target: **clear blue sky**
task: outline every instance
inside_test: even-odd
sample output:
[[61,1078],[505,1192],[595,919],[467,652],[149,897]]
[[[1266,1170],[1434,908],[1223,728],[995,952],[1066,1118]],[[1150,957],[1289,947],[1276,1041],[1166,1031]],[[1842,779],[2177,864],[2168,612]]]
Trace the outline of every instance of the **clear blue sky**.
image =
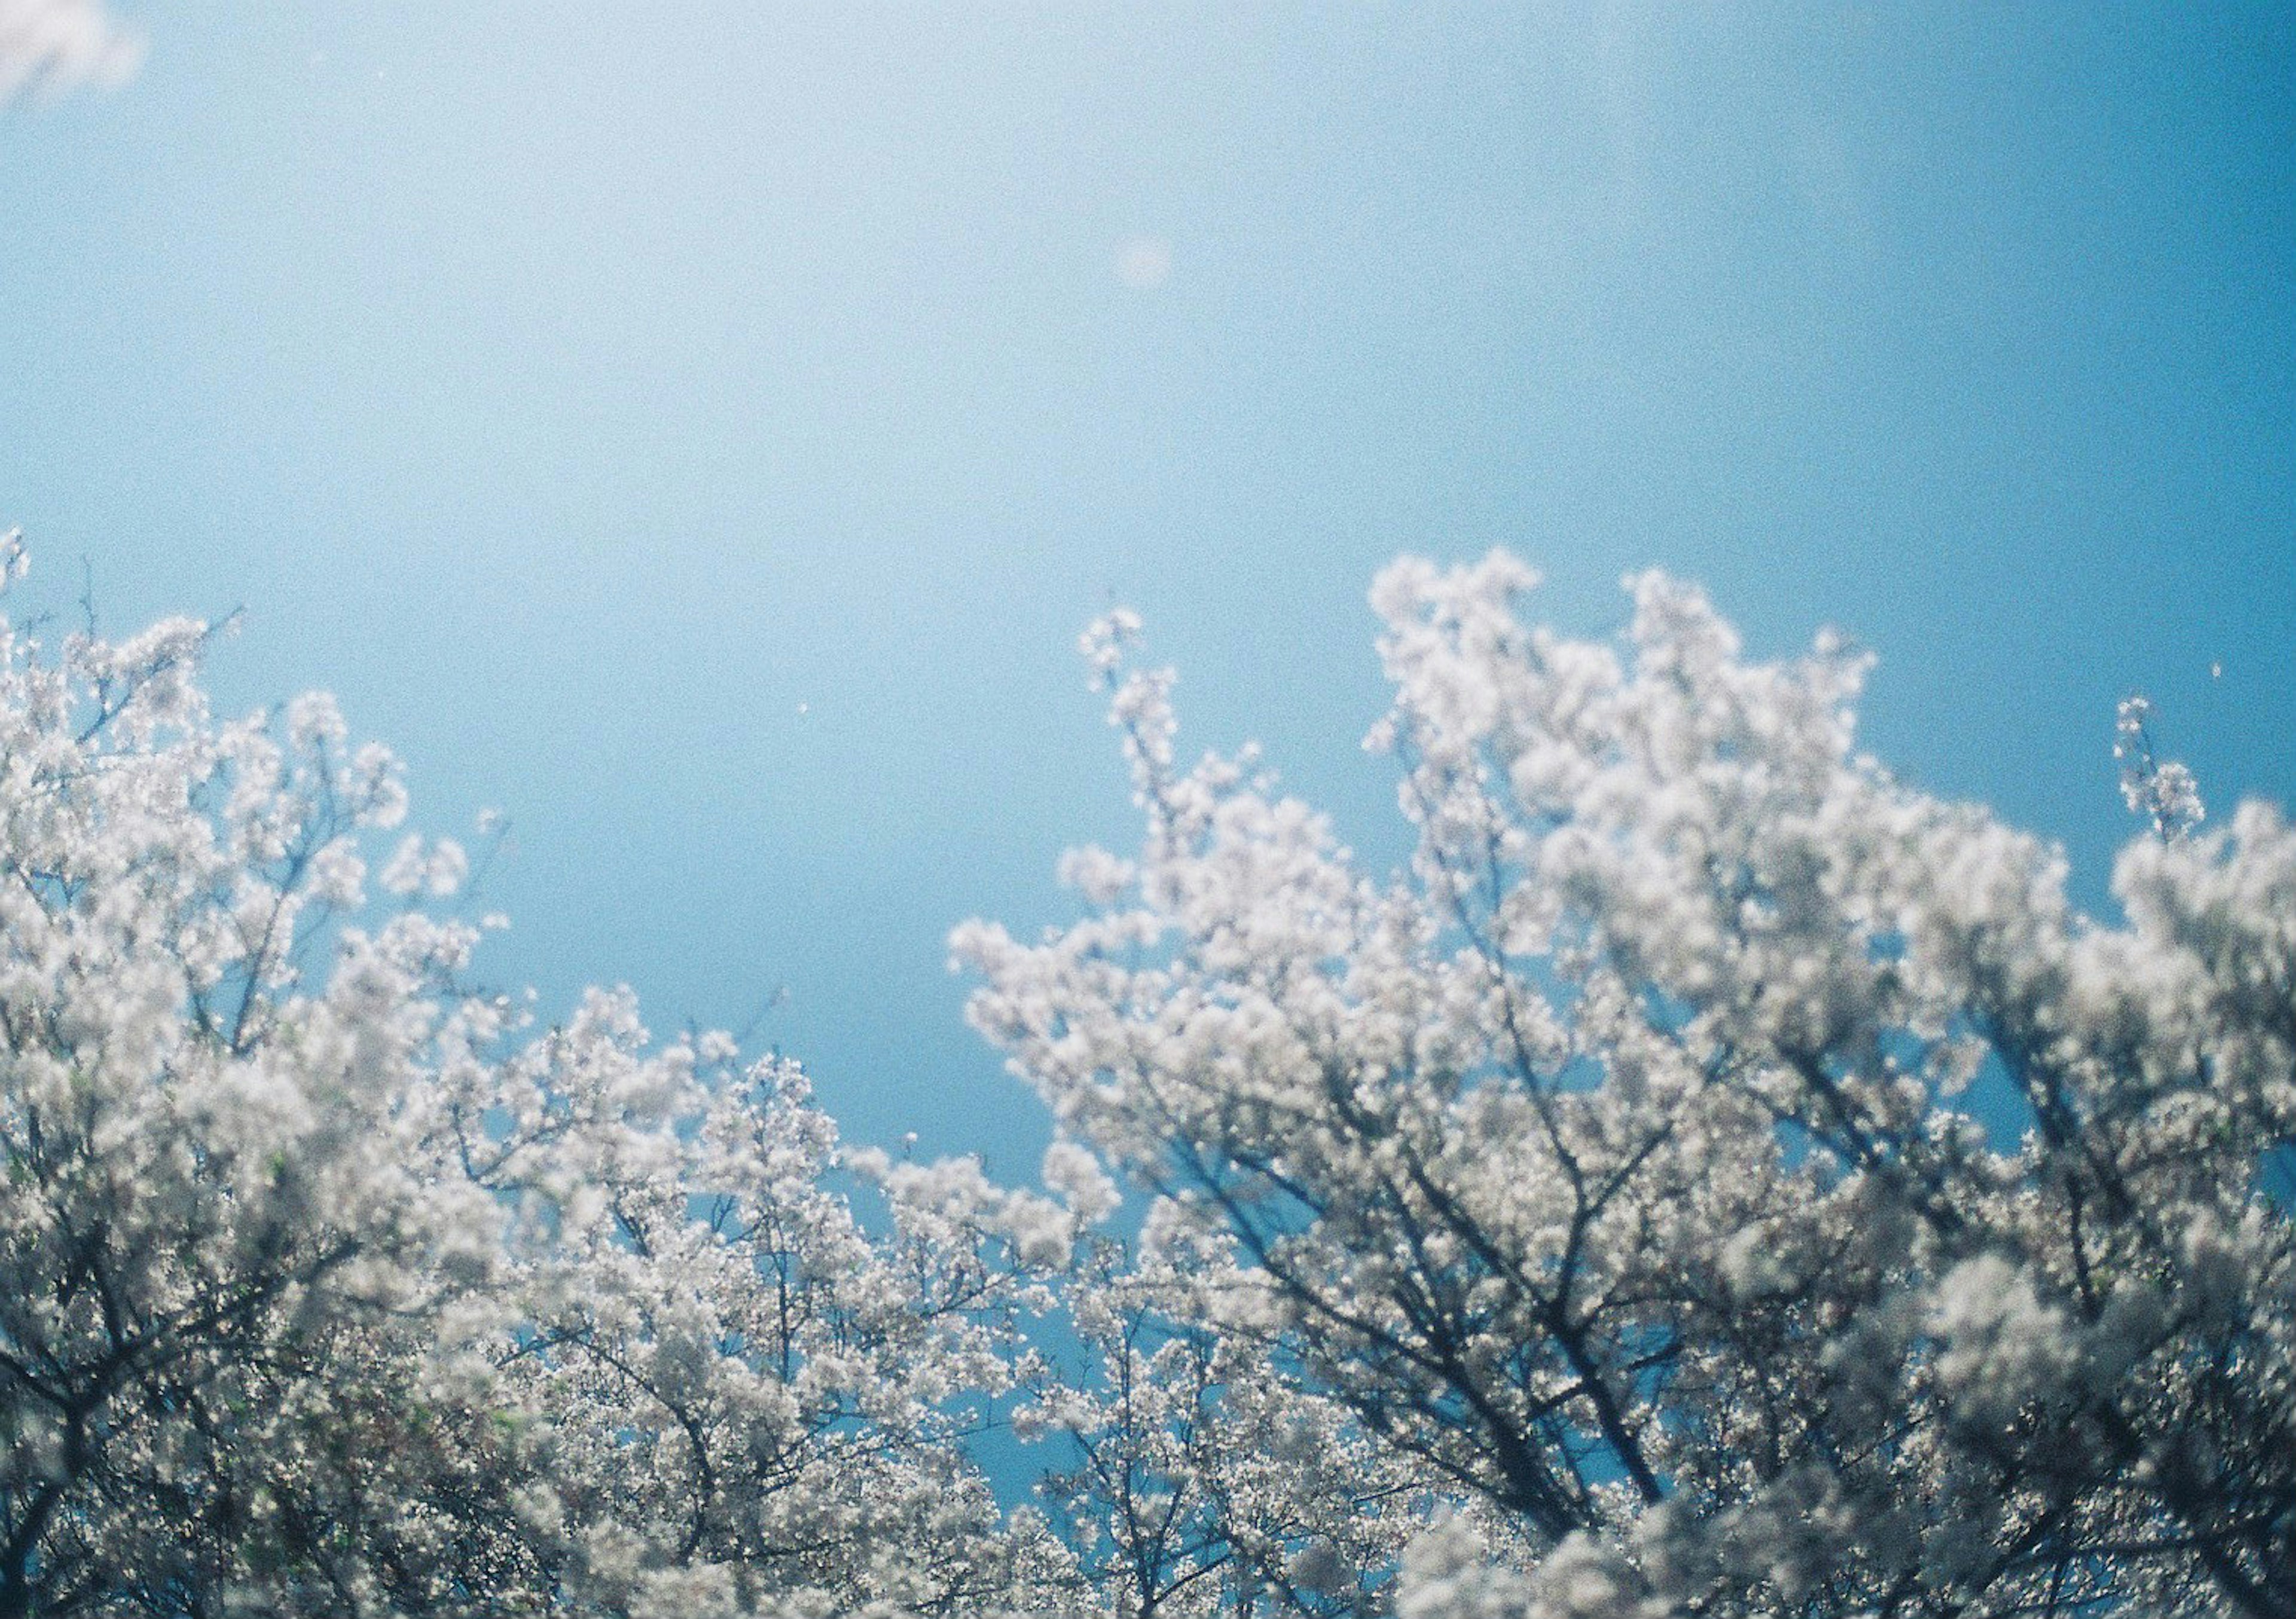
[[853,1136],[987,1150],[999,1173],[1027,1173],[1044,1129],[962,1021],[941,940],[970,913],[1033,926],[1066,913],[1048,874],[1063,844],[1126,832],[1122,778],[1071,644],[1111,599],[1141,608],[1200,744],[1252,737],[1366,849],[1394,850],[1390,782],[1355,745],[1382,705],[1362,590],[1390,554],[1516,548],[1551,575],[1542,610],[1581,633],[1616,626],[1620,573],[1654,562],[1702,579],[1765,651],[1835,622],[1881,652],[1866,740],[1904,774],[2066,840],[2093,901],[2126,819],[2109,755],[2114,701],[2141,686],[2213,804],[2296,794],[2296,17],[2274,5],[1672,6],[863,4],[114,4],[150,36],[144,70],[123,87],[0,112],[0,521],[25,525],[50,599],[78,594],[82,558],[110,621],[247,607],[217,680],[235,707],[324,685],[410,760],[419,820],[445,832],[499,805],[517,840],[487,891],[515,920],[487,963],[560,1006],[585,981],[630,981],[657,1023],[741,1021],[784,985],[763,1032],[805,1059]]

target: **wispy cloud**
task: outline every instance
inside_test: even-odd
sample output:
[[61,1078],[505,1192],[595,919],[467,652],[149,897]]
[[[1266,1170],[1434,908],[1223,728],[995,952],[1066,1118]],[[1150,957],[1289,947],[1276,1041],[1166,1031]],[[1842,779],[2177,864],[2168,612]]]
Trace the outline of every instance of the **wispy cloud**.
[[145,47],[141,33],[114,19],[100,0],[0,0],[0,108],[25,96],[48,98],[84,85],[114,86],[132,76],[141,63]]

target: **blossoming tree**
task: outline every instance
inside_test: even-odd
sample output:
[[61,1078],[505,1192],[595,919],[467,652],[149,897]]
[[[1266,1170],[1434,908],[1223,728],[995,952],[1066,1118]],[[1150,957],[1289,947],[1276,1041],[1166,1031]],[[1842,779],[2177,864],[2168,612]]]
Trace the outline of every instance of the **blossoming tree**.
[[[1156,1501],[1225,1518],[1191,1535],[1228,1570],[1227,1599],[1336,1610],[1382,1600],[1412,1619],[1471,1615],[2296,1613],[2296,832],[2260,804],[2202,838],[2189,777],[2152,761],[2139,711],[2123,716],[2130,801],[2154,823],[2117,864],[2118,926],[2076,914],[2057,851],[1972,807],[1924,797],[1855,751],[1851,709],[1867,662],[1829,636],[1798,660],[1753,664],[1700,593],[1654,574],[1637,578],[1624,653],[1525,626],[1514,609],[1531,576],[1497,555],[1459,571],[1401,562],[1374,592],[1397,702],[1372,744],[1396,756],[1418,846],[1408,871],[1382,880],[1358,871],[1323,819],[1232,759],[1177,765],[1167,672],[1126,672],[1127,615],[1098,626],[1086,645],[1111,691],[1147,829],[1136,858],[1081,852],[1066,867],[1093,913],[1033,945],[972,924],[955,949],[982,978],[972,1011],[1071,1132],[1153,1195],[1140,1271],[1170,1343],[1212,1342],[1165,1369]],[[1174,1444],[1215,1419],[1250,1433],[1286,1397],[1326,1455],[1356,1445],[1370,1459],[1316,1504],[1354,1521],[1347,1534],[1251,1492],[1314,1476]],[[1270,1576],[1269,1529],[1318,1574],[1335,1547],[1392,1545],[1397,1513],[1423,1517],[1392,1587]],[[1119,1609],[1154,1612],[1189,1571],[1115,1559]],[[1103,1410],[1049,1402],[1095,1463],[1112,1443]],[[1127,1396],[1156,1363],[1106,1324]]]
[[[1137,856],[1072,855],[1089,915],[1034,944],[972,924],[955,944],[982,979],[972,1008],[1060,1124],[1040,1192],[995,1187],[970,1160],[922,1165],[843,1149],[793,1066],[746,1062],[725,1035],[651,1039],[627,991],[594,991],[557,1025],[473,984],[463,849],[405,833],[398,769],[319,699],[219,723],[195,678],[208,632],[175,619],[129,639],[0,637],[0,1614],[819,1615],[845,1611],[1477,1616],[2296,1612],[2296,832],[2256,804],[2205,836],[2191,778],[2154,758],[2141,707],[2122,715],[2125,790],[2149,825],[2119,862],[2117,924],[2075,914],[2052,848],[1891,781],[1851,740],[1863,660],[1830,640],[1794,661],[1752,664],[1695,592],[1645,576],[1624,651],[1525,627],[1522,568],[1502,556],[1454,573],[1402,563],[1377,588],[1397,704],[1374,740],[1397,756],[1418,848],[1407,871],[1375,879],[1242,759],[1177,765],[1167,675],[1126,669],[1121,617],[1088,638],[1130,754],[1147,831]],[[1041,1508],[1001,1508],[967,1441],[1004,1411],[1046,1458]],[[1134,1226],[1109,1171],[1146,1194]]]
[[332,704],[315,697],[242,723],[214,722],[194,678],[205,629],[175,619],[121,642],[77,634],[52,652],[12,629],[0,642],[0,1616],[101,1614],[804,1613],[876,1601],[917,1611],[1034,1600],[1069,1565],[1038,1517],[1003,1515],[962,1443],[1017,1365],[1013,1321],[1079,1224],[1067,1206],[988,1186],[975,1166],[847,1160],[890,1209],[868,1231],[829,1179],[840,1149],[793,1067],[741,1064],[725,1036],[651,1043],[626,992],[593,993],[563,1025],[537,1031],[516,1003],[464,985],[479,928],[437,912],[466,873],[461,848],[408,836],[370,873],[367,839],[400,822],[406,797],[386,751],[350,748]]

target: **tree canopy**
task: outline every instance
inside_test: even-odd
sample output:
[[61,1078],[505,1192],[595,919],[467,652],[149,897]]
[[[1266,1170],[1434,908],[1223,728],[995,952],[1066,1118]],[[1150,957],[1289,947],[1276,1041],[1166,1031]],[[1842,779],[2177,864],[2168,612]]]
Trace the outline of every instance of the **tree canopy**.
[[[1369,872],[1249,756],[1180,763],[1168,672],[1132,666],[1128,614],[1087,634],[1145,823],[1137,851],[1067,855],[1081,918],[1030,943],[978,922],[954,936],[974,1018],[1058,1122],[1038,1188],[841,1145],[797,1067],[712,1032],[655,1040],[627,989],[594,990],[562,1020],[478,985],[462,846],[407,831],[399,767],[316,696],[239,721],[216,717],[198,680],[207,627],[173,619],[124,641],[10,628],[0,654],[0,1615],[974,1613],[1532,1616],[2296,1613],[2296,830],[2256,802],[2210,830],[2190,777],[2153,757],[2141,707],[2123,712],[2125,786],[2144,822],[2114,868],[2117,920],[2079,914],[2054,846],[1900,782],[1857,750],[1852,713],[1869,660],[1829,634],[1800,658],[1754,662],[1697,590],[1645,574],[1620,643],[1575,642],[1525,622],[1526,568],[1499,554],[1466,568],[1399,562],[1374,587],[1395,704],[1370,740],[1394,758],[1416,849],[1402,871]],[[1008,1422],[1044,1462],[1029,1502],[1001,1505],[969,1442]]]

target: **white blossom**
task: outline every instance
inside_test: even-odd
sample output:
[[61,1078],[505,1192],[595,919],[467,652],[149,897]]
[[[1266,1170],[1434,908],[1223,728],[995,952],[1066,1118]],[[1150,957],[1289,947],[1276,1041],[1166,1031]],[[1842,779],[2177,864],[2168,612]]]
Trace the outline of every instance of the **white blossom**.
[[[970,1010],[1053,1115],[1039,1188],[1000,1186],[979,1162],[844,1147],[800,1067],[711,1030],[657,1041],[627,987],[591,989],[553,1021],[534,995],[480,990],[461,846],[408,830],[399,766],[322,699],[218,722],[197,678],[212,631],[174,618],[124,641],[0,634],[0,1613],[632,1615],[1035,1613],[1456,1619],[2112,1612],[2280,1615],[2296,1609],[2296,830],[2261,803],[2213,823],[2124,711],[2147,829],[2114,863],[2114,917],[2081,915],[2059,849],[1898,782],[1857,749],[1853,708],[1871,661],[1837,636],[1759,663],[1695,588],[1644,573],[1618,644],[1571,642],[1521,618],[1531,572],[1503,554],[1463,569],[1406,560],[1374,587],[1395,704],[1374,729],[1416,842],[1401,871],[1371,872],[1250,754],[1181,764],[1170,673],[1128,666],[1137,619],[1111,614],[1085,642],[1132,772],[1141,846],[1063,861],[1085,913],[1029,943],[973,922],[950,945],[978,979]],[[1003,1420],[1042,1459],[1037,1506],[1003,1509],[968,1444]]]
[[[1417,851],[1400,874],[1361,871],[1323,820],[1235,759],[1178,768],[1169,674],[1127,670],[1136,625],[1086,638],[1146,820],[1138,856],[1074,855],[1064,868],[1090,912],[1036,944],[973,923],[952,944],[980,980],[971,1011],[1061,1121],[1152,1198],[1138,1250],[1070,1304],[1102,1367],[1037,1408],[1091,1460],[1070,1488],[1116,1538],[1090,1566],[1120,1610],[1187,1599],[1322,1612],[1334,1555],[1405,1615],[2296,1611],[2296,1243],[2288,1217],[2296,1093],[2296,837],[2260,804],[2205,837],[2188,774],[2152,761],[2139,702],[2121,715],[2131,803],[2152,827],[2117,864],[2118,922],[2075,911],[2061,853],[1985,814],[1906,789],[1856,748],[1853,707],[1871,660],[1830,633],[1800,658],[1754,663],[1700,592],[1655,573],[1628,578],[1633,623],[1620,646],[1566,641],[1517,616],[1531,571],[1498,554],[1457,570],[1406,560],[1373,590],[1396,701],[1368,744],[1397,760]],[[1344,1482],[1275,1466],[1290,1411],[1349,1461]],[[1144,1541],[1132,1524],[1190,1525]]]
[[468,873],[459,845],[410,833],[379,862],[388,913],[365,909],[371,837],[405,817],[396,761],[378,747],[354,748],[331,699],[299,699],[278,719],[214,724],[196,680],[206,630],[176,619],[119,643],[74,635],[53,654],[12,629],[0,634],[0,1614],[716,1614],[939,1607],[980,1590],[1041,1608],[1069,1564],[1039,1517],[1004,1518],[962,1443],[1012,1377],[1020,1315],[1041,1285],[1012,1260],[1062,1261],[1080,1220],[1104,1213],[1089,1173],[1071,1165],[1065,1204],[952,1173],[971,1201],[901,1196],[890,1230],[869,1230],[832,1185],[840,1148],[796,1067],[743,1061],[729,1035],[652,1043],[627,992],[593,991],[554,1026],[465,981],[480,929],[436,910]]

